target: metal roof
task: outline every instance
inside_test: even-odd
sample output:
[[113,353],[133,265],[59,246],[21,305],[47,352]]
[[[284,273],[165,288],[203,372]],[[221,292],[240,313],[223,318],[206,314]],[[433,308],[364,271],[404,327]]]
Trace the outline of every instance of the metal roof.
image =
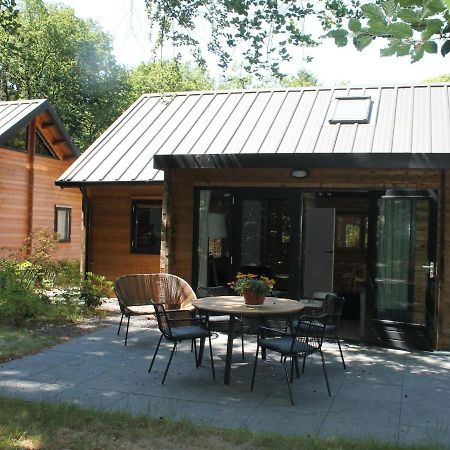
[[[288,167],[294,161],[303,160],[313,164],[355,165],[370,161],[376,166],[378,160],[388,167],[391,159],[394,166],[423,167],[433,165],[435,160],[442,165],[450,167],[450,84],[347,87],[326,88],[322,87],[228,91],[182,92],[168,95],[148,94],[142,96],[62,175],[56,184],[113,183],[143,183],[163,180],[163,174],[156,167],[214,167],[259,166],[265,164]],[[372,102],[369,123],[329,123],[339,96],[371,97]]]
[[47,111],[51,116],[55,124],[63,136],[74,155],[78,156],[80,152],[77,146],[73,143],[59,117],[52,105],[45,99],[38,99],[34,100],[0,101],[0,144],[6,142],[9,138],[13,137],[15,133],[25,126],[34,118],[42,112]]

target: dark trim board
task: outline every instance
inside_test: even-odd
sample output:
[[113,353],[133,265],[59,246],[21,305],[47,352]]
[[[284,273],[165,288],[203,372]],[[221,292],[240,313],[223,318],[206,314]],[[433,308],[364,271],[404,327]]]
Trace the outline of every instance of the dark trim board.
[[302,168],[306,169],[327,168],[394,169],[450,169],[450,154],[444,153],[425,154],[395,153],[346,153],[336,154],[332,153],[316,154],[310,153],[306,154],[266,154],[256,153],[254,154],[230,154],[180,155],[154,155],[154,167],[161,170],[170,169],[187,169],[252,168]]

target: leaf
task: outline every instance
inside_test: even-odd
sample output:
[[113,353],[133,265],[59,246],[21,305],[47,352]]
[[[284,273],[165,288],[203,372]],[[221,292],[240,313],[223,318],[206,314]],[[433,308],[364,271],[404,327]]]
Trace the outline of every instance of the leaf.
[[348,23],[348,27],[350,31],[357,33],[357,32],[361,31],[361,23],[358,19],[352,18],[350,18]]
[[410,54],[411,46],[411,44],[404,43],[400,43],[397,47],[396,50],[396,54],[398,57],[403,56]]
[[348,36],[348,31],[344,29],[340,28],[335,30],[331,30],[328,34],[328,36],[333,37],[335,41],[335,43],[338,47],[342,47],[346,45],[347,45],[348,41],[347,34]]
[[407,24],[403,23],[393,23],[388,26],[388,31],[392,36],[392,37],[401,39],[413,37],[413,30],[411,26]]
[[419,13],[410,9],[404,8],[403,8],[398,12],[398,17],[404,22],[408,23],[413,24],[417,23],[421,21],[421,17]]
[[381,6],[383,10],[387,17],[393,17],[396,15],[397,11],[397,5],[395,1],[393,0],[386,0],[381,3]]
[[446,54],[450,52],[450,40],[447,40],[442,46],[440,51],[442,56],[446,56]]
[[424,50],[423,46],[417,46],[414,50],[414,52],[411,58],[412,63],[413,62],[416,62],[420,60],[424,55]]
[[385,20],[385,15],[383,11],[378,5],[371,3],[369,4],[365,4],[361,6],[361,11],[364,16],[369,19],[373,19],[374,20],[384,22]]
[[450,0],[444,0],[444,2],[448,9],[449,8],[450,10]]
[[432,41],[428,41],[424,43],[422,47],[423,47],[424,51],[428,53],[433,54],[437,53],[437,49],[438,50],[436,42]]
[[384,23],[372,20],[369,20],[368,23],[369,30],[368,28],[369,33],[377,35],[384,35],[389,33],[388,27]]
[[353,43],[357,50],[361,51],[369,45],[370,45],[373,40],[373,38],[371,35],[367,34],[364,33],[357,36],[353,39]]
[[426,29],[430,31],[431,33],[435,34],[440,33],[441,30],[444,25],[443,21],[442,21],[439,19],[428,19],[426,23]]
[[429,0],[425,2],[425,6],[429,9],[435,13],[438,13],[444,11],[446,8],[442,1],[440,0]]
[[380,49],[380,55],[381,57],[385,57],[392,56],[396,54],[396,51],[394,47],[385,47],[387,48]]

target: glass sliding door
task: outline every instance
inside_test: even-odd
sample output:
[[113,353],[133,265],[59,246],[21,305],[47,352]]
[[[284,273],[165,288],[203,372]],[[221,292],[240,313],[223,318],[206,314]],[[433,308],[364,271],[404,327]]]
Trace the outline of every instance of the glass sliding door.
[[379,340],[387,341],[394,346],[409,348],[430,348],[433,332],[435,261],[435,242],[436,234],[434,201],[432,197],[406,191],[402,194],[389,192],[378,199],[376,228],[373,303],[373,318],[376,335]]

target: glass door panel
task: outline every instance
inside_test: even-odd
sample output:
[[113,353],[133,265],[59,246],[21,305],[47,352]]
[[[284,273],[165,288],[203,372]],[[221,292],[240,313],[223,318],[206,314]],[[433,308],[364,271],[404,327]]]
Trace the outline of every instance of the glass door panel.
[[376,334],[376,338],[394,346],[405,348],[430,348],[433,336],[434,297],[435,279],[436,226],[435,217],[436,213],[435,202],[431,196],[408,194],[406,190],[403,195],[386,195],[378,198],[375,243],[375,261],[373,277],[373,329]]
[[274,289],[278,295],[288,295],[290,286],[291,238],[292,225],[291,220],[290,204],[289,199],[271,198],[243,199],[240,230],[241,238],[240,265],[239,270],[268,276],[274,278],[276,282]]

